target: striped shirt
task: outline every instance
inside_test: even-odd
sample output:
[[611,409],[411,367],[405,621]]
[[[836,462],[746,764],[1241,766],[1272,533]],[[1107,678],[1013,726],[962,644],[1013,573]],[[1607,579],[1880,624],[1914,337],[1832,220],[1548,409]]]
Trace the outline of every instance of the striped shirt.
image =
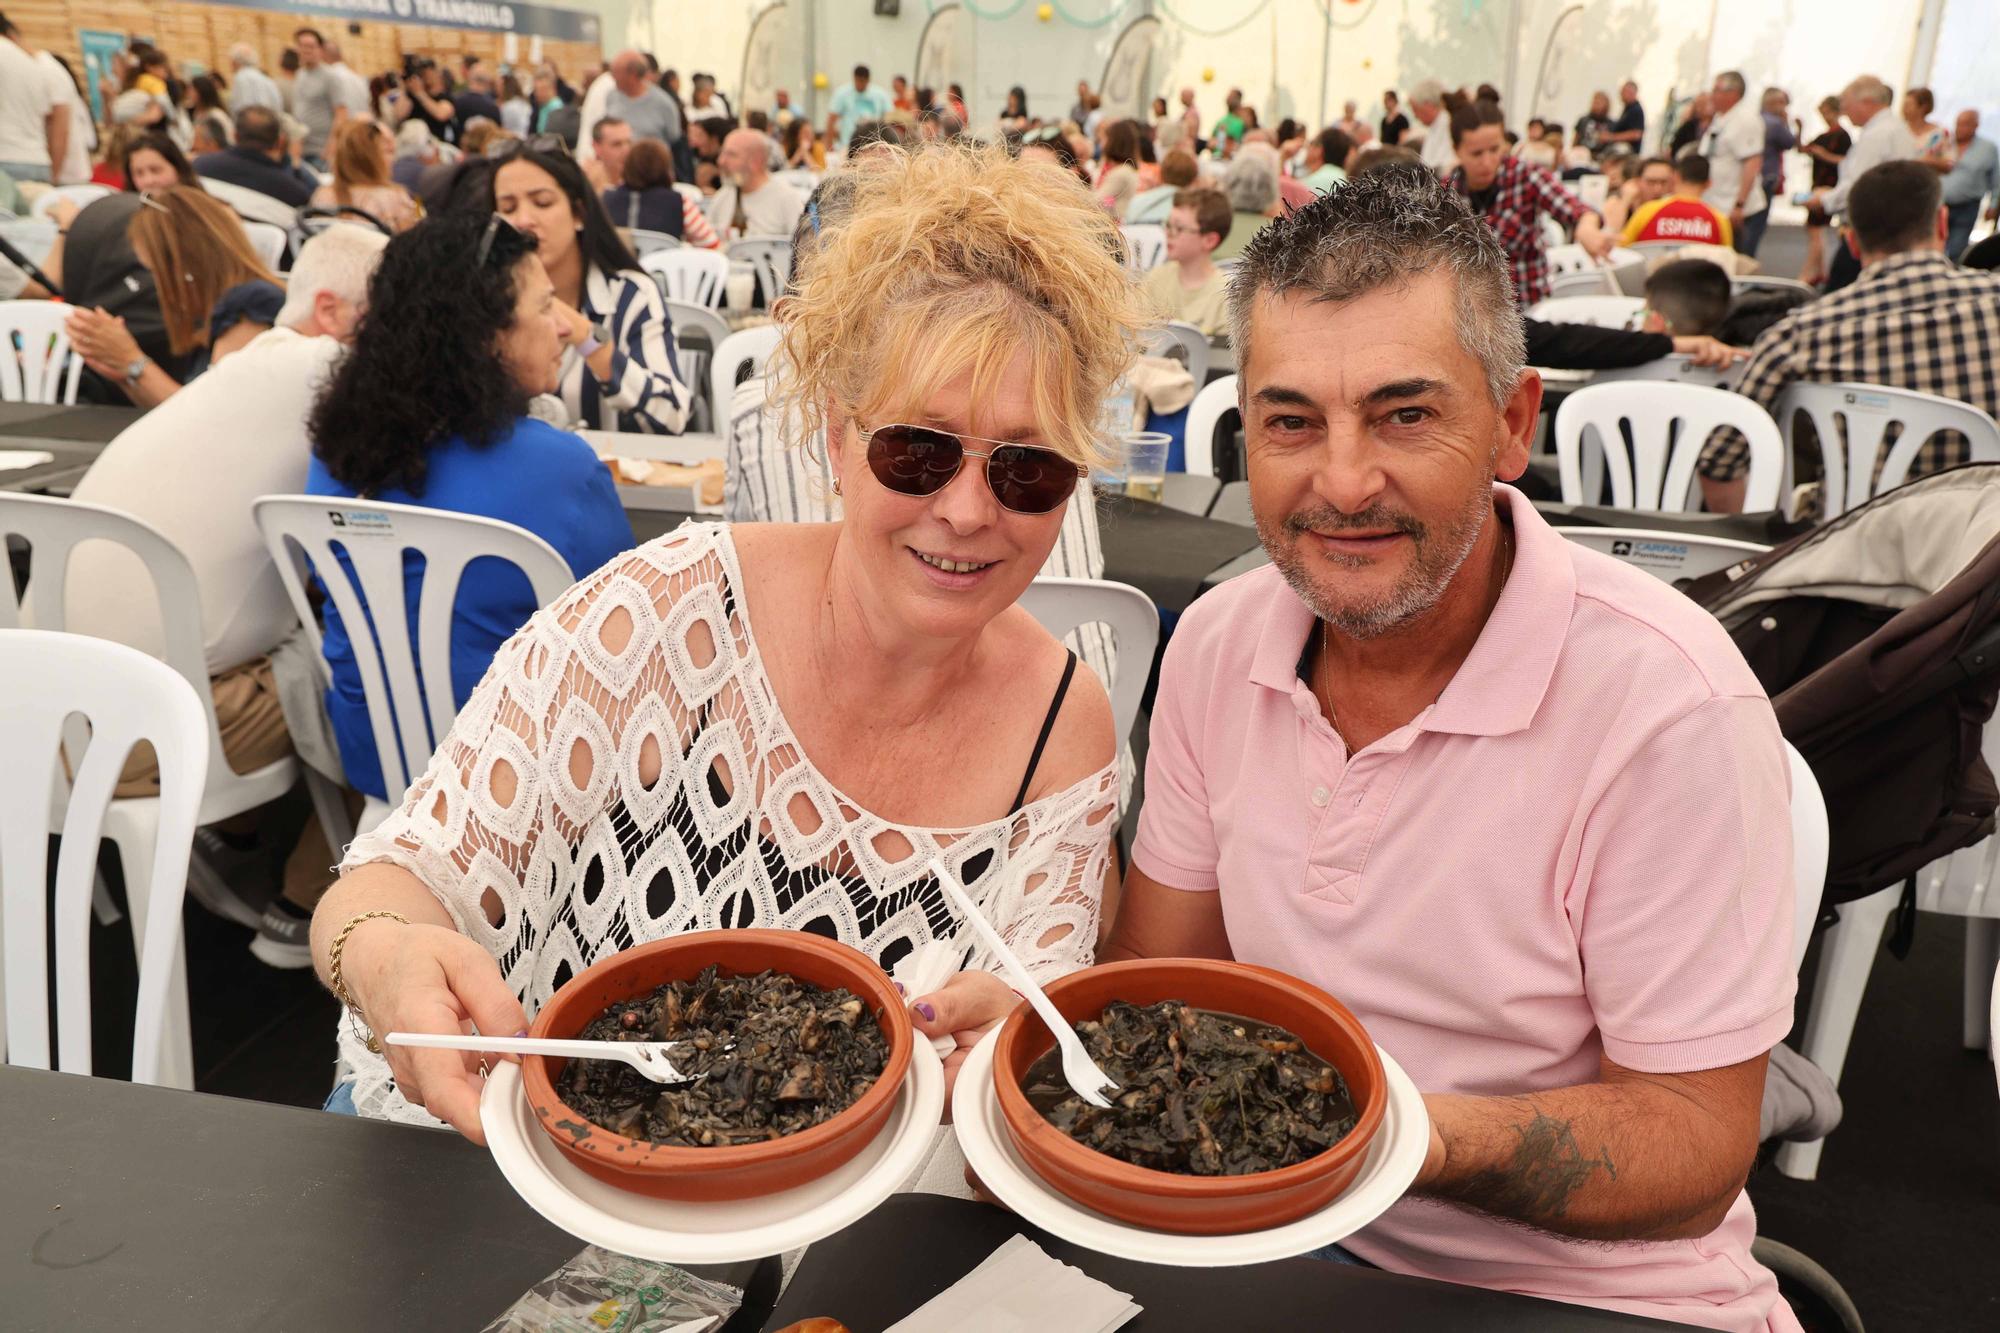
[[[831,522],[842,517],[841,501],[833,492],[833,479],[822,440],[807,448],[788,438],[782,413],[771,403],[766,375],[754,375],[737,387],[730,406],[724,444],[725,466],[724,512],[728,522]],[[1105,562],[1089,483],[1083,483],[1067,506],[1056,543],[1039,573],[1043,577],[1103,579]],[[1109,689],[1116,663],[1115,645],[1102,624],[1086,623],[1065,637],[1065,642]],[[1131,790],[1134,763],[1121,737],[1121,813]]]
[[580,428],[643,433],[680,434],[686,427],[691,401],[676,361],[673,328],[658,286],[648,274],[632,269],[608,276],[593,267],[586,272],[583,313],[590,322],[608,327],[613,351],[610,377],[600,382],[574,346],[565,349],[558,394],[571,421]]
[[[1925,250],[1897,255],[1868,266],[1852,285],[1802,306],[1772,326],[1758,339],[1736,389],[1772,412],[1791,383],[1858,382],[1927,393],[1967,403],[1990,414],[2000,414],[2000,274],[1960,268],[1939,251]],[[1731,431],[1706,447],[1697,466],[1702,475],[1718,481],[1734,480],[1748,472],[1750,451],[1740,435]],[[1911,479],[1971,461],[1968,442],[1957,432],[1940,432],[1920,446],[1910,471]],[[1874,465],[1878,472],[1896,438],[1893,432],[1885,438]]]

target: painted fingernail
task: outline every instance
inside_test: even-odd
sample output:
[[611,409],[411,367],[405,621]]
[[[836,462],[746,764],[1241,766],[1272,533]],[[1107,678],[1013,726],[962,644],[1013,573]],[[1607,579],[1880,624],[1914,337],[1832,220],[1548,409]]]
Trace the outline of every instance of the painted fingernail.
[[524,1037],[528,1036],[528,1029],[524,1028],[513,1035],[516,1037]]
[[900,994],[907,995],[907,991],[904,985],[899,981],[892,982]]
[[916,1011],[925,1021],[930,1022],[936,1021],[935,1009],[928,1003],[919,1001],[914,1007]]

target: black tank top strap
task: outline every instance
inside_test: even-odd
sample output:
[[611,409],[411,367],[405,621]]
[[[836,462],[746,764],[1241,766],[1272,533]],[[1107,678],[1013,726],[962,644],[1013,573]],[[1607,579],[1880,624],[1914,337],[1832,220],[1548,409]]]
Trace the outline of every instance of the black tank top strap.
[[1016,813],[1023,807],[1028,791],[1072,680],[1078,663],[1077,655],[1072,651],[1066,653],[1066,661],[1062,675],[1036,741],[1018,791],[1009,813]]

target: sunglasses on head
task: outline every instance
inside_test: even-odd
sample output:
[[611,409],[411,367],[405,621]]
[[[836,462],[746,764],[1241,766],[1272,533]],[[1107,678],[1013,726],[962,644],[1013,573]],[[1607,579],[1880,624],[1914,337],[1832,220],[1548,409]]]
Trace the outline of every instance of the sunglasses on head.
[[490,160],[506,159],[527,151],[543,154],[567,155],[569,151],[566,141],[559,135],[551,133],[541,133],[522,139],[502,139],[488,145],[483,155]]
[[[1079,479],[1088,475],[1088,470],[1049,448],[960,435],[931,427],[894,424],[858,431],[867,446],[870,471],[881,484],[896,494],[924,498],[942,491],[957,476],[967,457],[984,459],[986,480],[996,500],[1005,510],[1024,515],[1043,515],[1055,510],[1073,493]],[[967,449],[967,440],[995,446],[984,452]]]

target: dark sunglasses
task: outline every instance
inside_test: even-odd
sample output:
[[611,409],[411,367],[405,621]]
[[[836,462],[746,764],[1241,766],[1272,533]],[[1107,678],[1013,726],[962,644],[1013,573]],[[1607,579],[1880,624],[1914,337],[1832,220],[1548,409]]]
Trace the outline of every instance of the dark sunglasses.
[[[999,505],[1013,513],[1042,516],[1058,508],[1074,491],[1079,479],[1088,475],[1088,469],[1047,448],[960,435],[929,427],[895,424],[859,431],[867,446],[870,471],[889,490],[909,497],[928,497],[941,491],[955,478],[967,457],[984,459],[986,481]],[[986,453],[967,449],[967,440],[996,446]]]

